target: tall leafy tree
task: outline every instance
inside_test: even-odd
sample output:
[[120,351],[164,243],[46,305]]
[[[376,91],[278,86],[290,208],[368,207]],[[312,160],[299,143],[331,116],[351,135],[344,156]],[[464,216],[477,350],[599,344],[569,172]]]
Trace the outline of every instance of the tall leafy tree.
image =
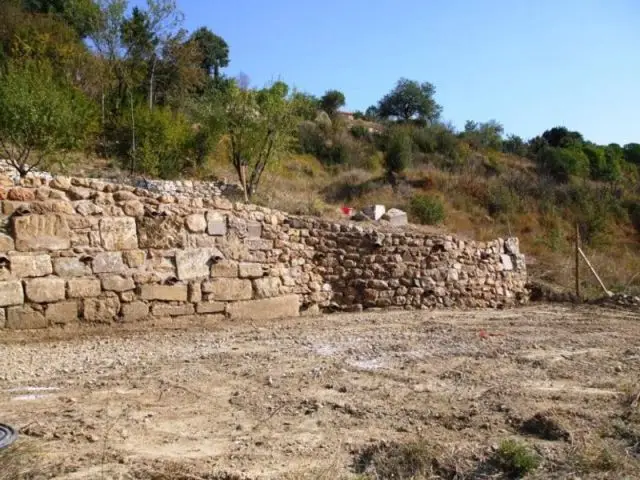
[[378,113],[381,118],[395,118],[406,121],[416,119],[432,123],[438,119],[442,110],[441,106],[434,100],[435,90],[435,86],[428,82],[419,83],[417,81],[401,78],[397,83],[394,89],[380,100],[378,107]]
[[11,62],[0,80],[0,153],[23,176],[35,168],[46,167],[61,156],[64,152],[82,147],[90,135],[94,121],[93,106],[83,94],[69,85],[55,78],[52,67],[42,63],[30,62],[23,64]]
[[220,80],[220,70],[229,66],[229,49],[228,45],[224,39],[214,33],[206,27],[201,27],[192,34],[191,39],[197,46],[201,55],[201,68],[205,71],[207,75],[212,76],[216,82]]
[[490,120],[490,121],[482,123],[471,121],[467,121],[462,136],[473,148],[480,149],[488,149],[499,150],[502,146],[502,136],[504,129],[500,123],[494,120]]
[[341,91],[335,90],[329,90],[320,98],[320,107],[331,117],[335,116],[339,109],[345,105],[346,101],[345,95]]
[[579,147],[584,143],[584,138],[578,131],[571,131],[565,127],[559,126],[560,127],[555,127],[545,131],[542,136],[547,142],[552,147],[567,148],[576,146]]
[[92,0],[22,0],[23,7],[26,11],[34,13],[49,14],[57,15],[75,30],[80,37],[87,37],[97,26],[100,15],[100,9],[98,4]]

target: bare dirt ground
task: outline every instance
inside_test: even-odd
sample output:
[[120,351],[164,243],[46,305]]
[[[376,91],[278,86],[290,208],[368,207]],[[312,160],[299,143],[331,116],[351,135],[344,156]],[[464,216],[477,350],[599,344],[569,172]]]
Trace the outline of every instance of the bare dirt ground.
[[522,442],[541,463],[528,478],[640,478],[640,313],[591,307],[535,305],[517,310],[359,313],[251,324],[223,323],[210,328],[134,331],[101,331],[17,333],[0,338],[0,421],[19,427],[26,464],[1,478],[24,478],[89,479],[167,479],[316,478],[500,478],[518,475],[496,464],[496,452],[507,438]]

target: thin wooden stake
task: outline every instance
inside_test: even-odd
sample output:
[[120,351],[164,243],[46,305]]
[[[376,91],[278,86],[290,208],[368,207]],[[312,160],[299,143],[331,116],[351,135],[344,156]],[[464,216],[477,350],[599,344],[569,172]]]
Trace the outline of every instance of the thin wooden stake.
[[612,296],[611,292],[607,290],[604,284],[599,276],[582,250],[579,246],[578,251],[585,261],[593,274],[599,283],[604,292],[607,296]]
[[575,284],[576,296],[579,301],[581,298],[580,288],[579,269],[579,265],[580,257],[579,253],[580,249],[580,239],[579,226],[576,222],[575,233]]

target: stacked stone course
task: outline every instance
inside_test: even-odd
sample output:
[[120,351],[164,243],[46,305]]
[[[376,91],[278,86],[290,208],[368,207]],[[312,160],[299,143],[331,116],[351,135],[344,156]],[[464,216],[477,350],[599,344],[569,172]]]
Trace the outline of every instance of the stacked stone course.
[[312,218],[295,217],[263,207],[234,203],[221,195],[176,194],[158,193],[148,189],[88,179],[28,177],[17,186],[1,181],[0,254],[0,328],[29,329],[79,322],[94,323],[136,322],[150,319],[216,321],[222,318],[264,320],[327,309],[397,308],[509,306],[526,300],[526,271],[516,238],[480,243],[408,231],[377,231],[360,225],[331,223]]

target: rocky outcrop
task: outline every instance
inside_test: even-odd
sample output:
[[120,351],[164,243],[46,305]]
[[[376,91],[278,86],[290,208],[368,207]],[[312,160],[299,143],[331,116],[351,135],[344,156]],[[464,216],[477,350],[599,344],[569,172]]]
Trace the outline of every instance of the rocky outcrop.
[[136,322],[151,319],[220,319],[224,316],[240,319],[263,320],[323,310],[355,310],[371,308],[492,307],[515,305],[526,301],[526,268],[516,239],[476,242],[389,226],[385,231],[350,223],[332,223],[314,218],[298,217],[254,205],[234,203],[219,193],[202,195],[197,192],[171,194],[91,179],[30,177],[17,186],[0,187],[1,210],[0,227],[0,327],[15,329],[39,328],[72,323],[101,323]]

